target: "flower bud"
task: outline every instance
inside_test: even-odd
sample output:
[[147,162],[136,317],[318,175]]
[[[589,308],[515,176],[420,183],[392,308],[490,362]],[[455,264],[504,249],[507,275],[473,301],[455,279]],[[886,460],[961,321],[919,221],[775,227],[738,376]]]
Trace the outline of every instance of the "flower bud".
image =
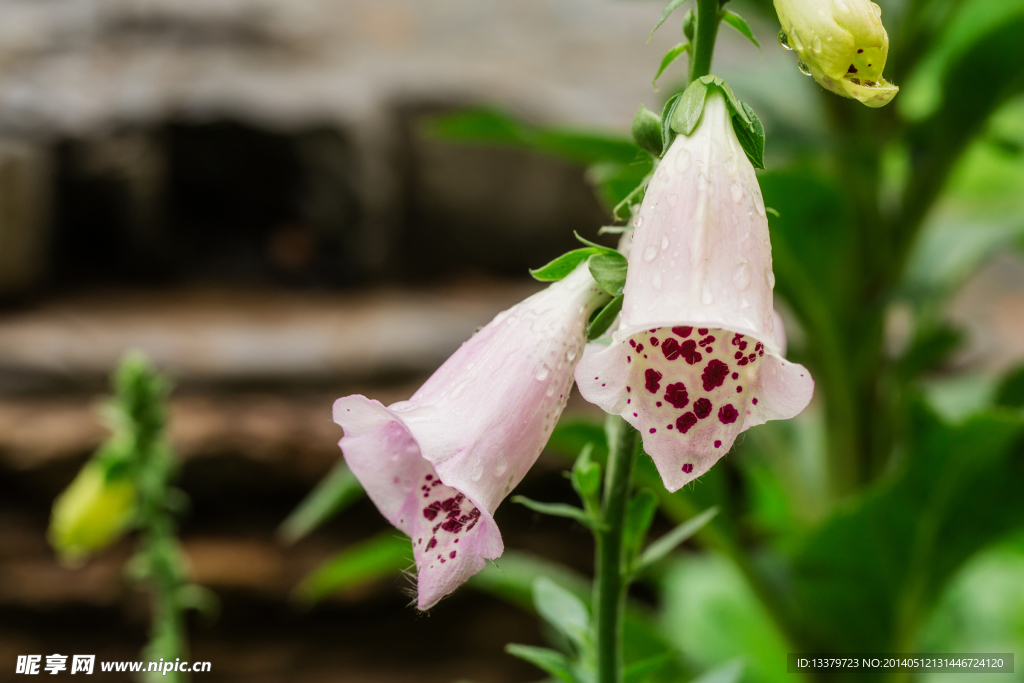
[[127,478],[109,478],[104,466],[96,462],[88,462],[65,491],[58,497],[54,504],[48,536],[51,544],[65,560],[75,561],[112,543],[124,531],[134,512],[136,493],[133,484]]
[[800,58],[799,68],[827,89],[842,96],[856,99],[870,107],[880,107],[890,102],[898,91],[897,87],[885,81],[882,75],[888,52],[888,37],[880,18],[881,8],[869,0],[773,0],[782,28],[778,38],[783,47],[795,50]]

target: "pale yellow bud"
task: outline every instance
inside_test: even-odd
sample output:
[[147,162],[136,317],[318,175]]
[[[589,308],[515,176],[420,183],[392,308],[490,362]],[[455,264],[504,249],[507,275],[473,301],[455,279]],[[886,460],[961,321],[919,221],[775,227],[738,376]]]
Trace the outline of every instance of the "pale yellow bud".
[[124,530],[131,519],[135,507],[136,491],[130,481],[124,478],[116,478],[109,480],[103,466],[95,462],[88,462],[65,491],[61,493],[54,503],[48,536],[51,544],[64,560],[73,562],[112,543]]

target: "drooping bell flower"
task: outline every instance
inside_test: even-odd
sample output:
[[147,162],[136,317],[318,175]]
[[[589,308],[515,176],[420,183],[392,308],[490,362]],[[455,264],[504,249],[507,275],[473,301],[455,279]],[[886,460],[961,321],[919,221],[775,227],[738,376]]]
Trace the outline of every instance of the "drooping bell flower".
[[870,0],[773,0],[782,28],[778,38],[783,47],[795,50],[800,58],[799,68],[828,90],[845,97],[854,98],[870,107],[882,107],[893,99],[900,88],[885,81],[882,74],[887,57],[889,42],[887,33],[881,21],[881,8]]
[[588,318],[595,308],[609,300],[593,280],[584,262],[565,278],[502,313],[459,348],[410,399],[387,406],[358,394],[338,399],[333,408],[334,421],[345,429],[339,444],[348,465],[386,519],[411,538],[418,575],[418,608],[428,609],[503,552],[502,540],[493,518],[494,511],[535,462],[546,443],[566,403],[573,381],[573,368],[585,345]]
[[50,543],[58,552],[63,561],[73,564],[111,544],[124,532],[134,515],[136,503],[136,489],[126,476],[111,476],[102,462],[95,460],[87,463],[68,487],[60,495],[54,503],[48,535]]
[[674,491],[707,471],[731,446],[740,432],[769,420],[794,417],[810,402],[814,381],[805,367],[783,360],[785,338],[773,308],[774,279],[766,213],[753,168],[737,138],[722,94],[716,89],[709,92],[700,122],[690,136],[678,135],[651,180],[635,222],[619,326],[608,347],[586,355],[576,367],[576,380],[583,397],[610,413],[618,414],[640,431],[646,452],[652,456],[667,488]]

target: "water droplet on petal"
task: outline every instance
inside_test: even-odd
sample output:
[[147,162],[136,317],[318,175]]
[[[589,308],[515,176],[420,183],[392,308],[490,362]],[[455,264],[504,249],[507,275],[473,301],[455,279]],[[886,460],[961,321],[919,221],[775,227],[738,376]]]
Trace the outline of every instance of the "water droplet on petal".
[[816,36],[812,42],[812,48],[815,53],[820,53],[822,49],[822,43],[820,37]]
[[740,306],[741,309],[744,309],[749,308],[750,304],[749,303],[746,299],[741,299]]
[[750,285],[751,279],[751,275],[749,266],[746,261],[741,261],[734,272],[732,280],[738,290],[745,290]]
[[713,184],[705,174],[701,172],[698,177],[698,190],[702,192],[706,192],[710,195],[713,195]]
[[781,47],[787,50],[791,50],[793,49],[789,43],[788,36],[784,31],[780,30],[778,37],[778,41]]
[[656,245],[650,245],[645,248],[643,254],[643,260],[646,262],[651,262],[656,258],[658,251]]
[[[554,384],[550,384],[546,392],[546,396],[549,397],[553,396],[555,392],[555,388]],[[499,473],[499,477],[500,475],[502,473]]]
[[652,281],[652,287],[657,291],[662,291],[663,281],[661,271],[657,271],[654,275]]
[[773,289],[775,285],[776,281],[773,271],[770,267],[766,267],[764,272],[766,281],[768,285],[769,289]]
[[641,227],[644,221],[643,216],[637,216],[634,222],[634,226],[637,228]]
[[705,305],[709,305],[713,303],[714,299],[713,295],[712,295],[708,281],[705,279],[703,284],[702,291],[701,302]]
[[548,377],[550,373],[550,367],[546,363],[542,362],[538,367],[535,377],[537,380],[542,381]]
[[690,152],[685,148],[681,148],[677,154],[674,163],[675,170],[679,173],[685,173],[688,169],[690,167],[692,158]]
[[578,352],[575,347],[570,347],[566,353],[566,357],[569,362],[572,362],[576,357]]
[[738,204],[742,202],[743,197],[744,193],[742,185],[737,181],[733,181],[730,185],[730,191],[733,201]]
[[800,72],[808,76],[812,75],[811,71],[807,64],[801,60],[797,60],[797,66]]
[[882,11],[881,7],[877,4],[873,2],[871,4],[876,17],[880,19]]
[[729,176],[734,176],[738,170],[738,165],[737,158],[735,154],[730,154],[726,160],[726,170]]
[[669,246],[669,240],[666,234],[662,237],[661,244],[661,249],[667,249]]
[[656,177],[660,180],[665,180],[668,174],[667,169],[664,164],[660,164],[656,173]]

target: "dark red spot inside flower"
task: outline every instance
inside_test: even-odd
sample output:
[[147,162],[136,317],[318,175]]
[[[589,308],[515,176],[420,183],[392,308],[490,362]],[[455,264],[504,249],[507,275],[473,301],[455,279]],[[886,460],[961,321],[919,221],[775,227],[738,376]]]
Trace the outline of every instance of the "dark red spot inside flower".
[[722,442],[719,440],[717,440],[714,442],[715,448],[719,448],[720,447]]
[[630,338],[629,343],[630,345],[635,348],[636,347],[636,343],[635,340],[631,339]]
[[436,537],[432,537],[428,542],[425,548],[427,550],[429,550],[433,548],[437,545],[437,542]]
[[703,419],[709,416],[713,408],[711,401],[706,398],[700,398],[694,402],[694,412],[698,418]]
[[453,559],[456,557],[457,553],[457,551],[451,551],[449,555],[450,560],[451,559]]
[[631,387],[628,386],[626,387],[627,393],[631,392]]
[[753,404],[756,405],[758,404],[758,400],[757,398],[753,398],[752,401]]
[[678,417],[676,421],[676,426],[680,433],[685,433],[698,422],[697,418],[693,412],[687,412]]
[[863,53],[863,49],[858,49],[858,54]]
[[439,501],[435,501],[422,510],[423,515],[426,519],[431,521],[435,519],[439,513],[441,509],[441,504]]
[[713,348],[711,346],[707,346],[705,350],[706,350],[707,353],[711,353],[713,352]]
[[650,434],[656,433],[656,428],[650,428],[649,431]]
[[742,366],[743,366],[747,365],[749,361],[745,358],[741,358],[737,363],[737,365]]
[[657,401],[659,402],[656,402],[656,407],[660,407],[662,406],[662,402],[661,401]]
[[651,393],[656,393],[660,386],[660,381],[662,377],[662,373],[650,368],[645,371],[645,385],[647,390]]
[[716,338],[713,336],[708,336],[700,340],[699,345],[701,346],[705,346],[715,341]]
[[665,340],[661,347],[662,352],[667,360],[674,360],[680,356],[680,345],[675,339],[670,337]]
[[738,379],[738,374],[737,372],[733,372],[731,376],[733,380]]
[[693,340],[687,340],[680,346],[680,352],[688,364],[692,365],[701,361],[703,357],[701,353],[696,350],[696,342]]
[[651,346],[657,347],[659,345],[659,341],[658,338],[654,337],[650,337],[649,343],[650,341]]
[[743,357],[744,354],[740,351],[737,351],[734,356],[735,359],[738,360]]
[[682,471],[687,474],[692,472],[693,470],[693,466],[691,463],[687,463],[682,466]]
[[747,348],[749,342],[743,341],[739,344],[739,348],[742,352],[743,351]]
[[742,386],[738,385],[737,384],[736,391],[737,393],[741,393],[743,389],[742,390]]
[[708,329],[706,328],[700,328],[698,329],[698,333],[701,337],[702,336],[706,335],[708,333]]
[[638,353],[643,351],[644,347],[642,344],[637,344],[636,349],[636,350]]
[[684,383],[680,382],[667,385],[664,396],[664,399],[677,409],[683,409],[689,402],[688,393]]
[[737,333],[737,335],[736,333],[731,341],[731,345],[738,346],[742,340],[742,335]]
[[452,533],[457,533],[461,530],[464,523],[456,518],[452,517],[444,522],[441,528],[446,531]]
[[631,362],[631,357],[629,356],[627,356],[627,362]]
[[681,326],[679,327],[673,327],[672,330],[673,333],[683,338],[688,337],[692,332],[693,327],[685,326]]
[[718,418],[722,424],[730,424],[736,421],[739,414],[736,408],[731,404],[727,404],[721,407],[718,413]]
[[707,365],[702,373],[703,387],[705,391],[709,391],[722,385],[729,373],[729,367],[723,362],[713,358]]
[[671,424],[666,425],[667,430],[668,429],[672,429],[673,427],[672,423]]
[[858,73],[858,70],[856,69],[855,65],[851,64],[850,65],[847,72],[848,73],[853,74]]
[[428,474],[425,478],[426,481],[429,481],[433,479],[433,475]]

